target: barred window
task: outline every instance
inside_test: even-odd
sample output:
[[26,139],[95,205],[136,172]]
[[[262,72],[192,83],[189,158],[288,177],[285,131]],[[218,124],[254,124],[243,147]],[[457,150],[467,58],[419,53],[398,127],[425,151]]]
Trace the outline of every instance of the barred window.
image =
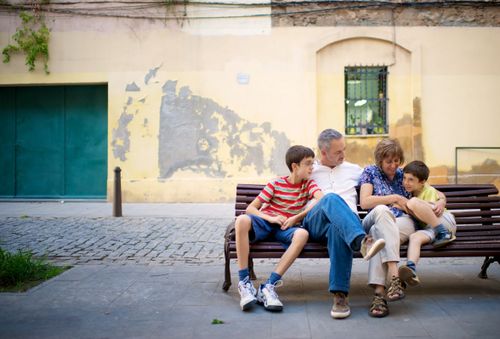
[[346,135],[363,135],[384,134],[388,134],[387,117],[387,67],[382,66],[380,67],[345,67],[345,101]]

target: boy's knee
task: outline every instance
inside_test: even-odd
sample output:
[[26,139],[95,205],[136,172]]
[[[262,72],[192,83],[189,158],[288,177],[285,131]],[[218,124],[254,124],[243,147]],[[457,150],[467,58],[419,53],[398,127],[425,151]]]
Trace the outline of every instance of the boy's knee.
[[309,235],[308,231],[302,228],[298,228],[294,233],[292,239],[292,241],[299,241],[305,243],[307,242]]
[[238,216],[235,222],[235,228],[236,232],[247,232],[250,230],[251,226],[251,218],[247,215],[243,214],[243,215]]
[[412,197],[412,198],[408,200],[407,205],[408,209],[413,210],[415,210],[419,204],[420,203],[418,198],[414,197]]

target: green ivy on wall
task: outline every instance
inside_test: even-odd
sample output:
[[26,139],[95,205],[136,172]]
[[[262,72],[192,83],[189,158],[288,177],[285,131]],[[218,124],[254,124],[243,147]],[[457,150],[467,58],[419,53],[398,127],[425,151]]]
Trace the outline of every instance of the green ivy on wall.
[[9,63],[12,54],[17,53],[24,53],[26,57],[26,63],[30,72],[35,70],[35,63],[38,58],[42,59],[45,73],[49,75],[48,62],[49,58],[48,45],[50,34],[50,32],[45,23],[43,16],[40,16],[38,11],[34,9],[33,14],[24,11],[20,11],[19,15],[22,21],[21,26],[17,28],[12,37],[15,43],[7,45],[2,51],[4,63]]

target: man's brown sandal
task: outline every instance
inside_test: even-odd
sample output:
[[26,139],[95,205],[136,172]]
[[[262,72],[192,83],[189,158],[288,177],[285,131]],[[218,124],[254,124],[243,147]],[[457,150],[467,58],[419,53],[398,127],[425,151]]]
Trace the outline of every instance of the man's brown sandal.
[[389,309],[387,303],[387,302],[382,295],[376,294],[375,294],[369,311],[369,315],[373,317],[380,318],[387,316],[389,313]]
[[404,298],[405,296],[404,288],[405,288],[404,284],[400,279],[399,277],[392,277],[392,279],[389,287],[386,294],[388,300],[390,301],[394,301],[399,300]]

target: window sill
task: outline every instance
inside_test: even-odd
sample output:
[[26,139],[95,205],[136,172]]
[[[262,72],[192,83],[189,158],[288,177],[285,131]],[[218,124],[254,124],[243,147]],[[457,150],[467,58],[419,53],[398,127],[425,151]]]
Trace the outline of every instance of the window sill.
[[369,135],[344,135],[344,137],[348,139],[353,138],[376,138],[385,137],[389,137],[389,134],[371,134]]

